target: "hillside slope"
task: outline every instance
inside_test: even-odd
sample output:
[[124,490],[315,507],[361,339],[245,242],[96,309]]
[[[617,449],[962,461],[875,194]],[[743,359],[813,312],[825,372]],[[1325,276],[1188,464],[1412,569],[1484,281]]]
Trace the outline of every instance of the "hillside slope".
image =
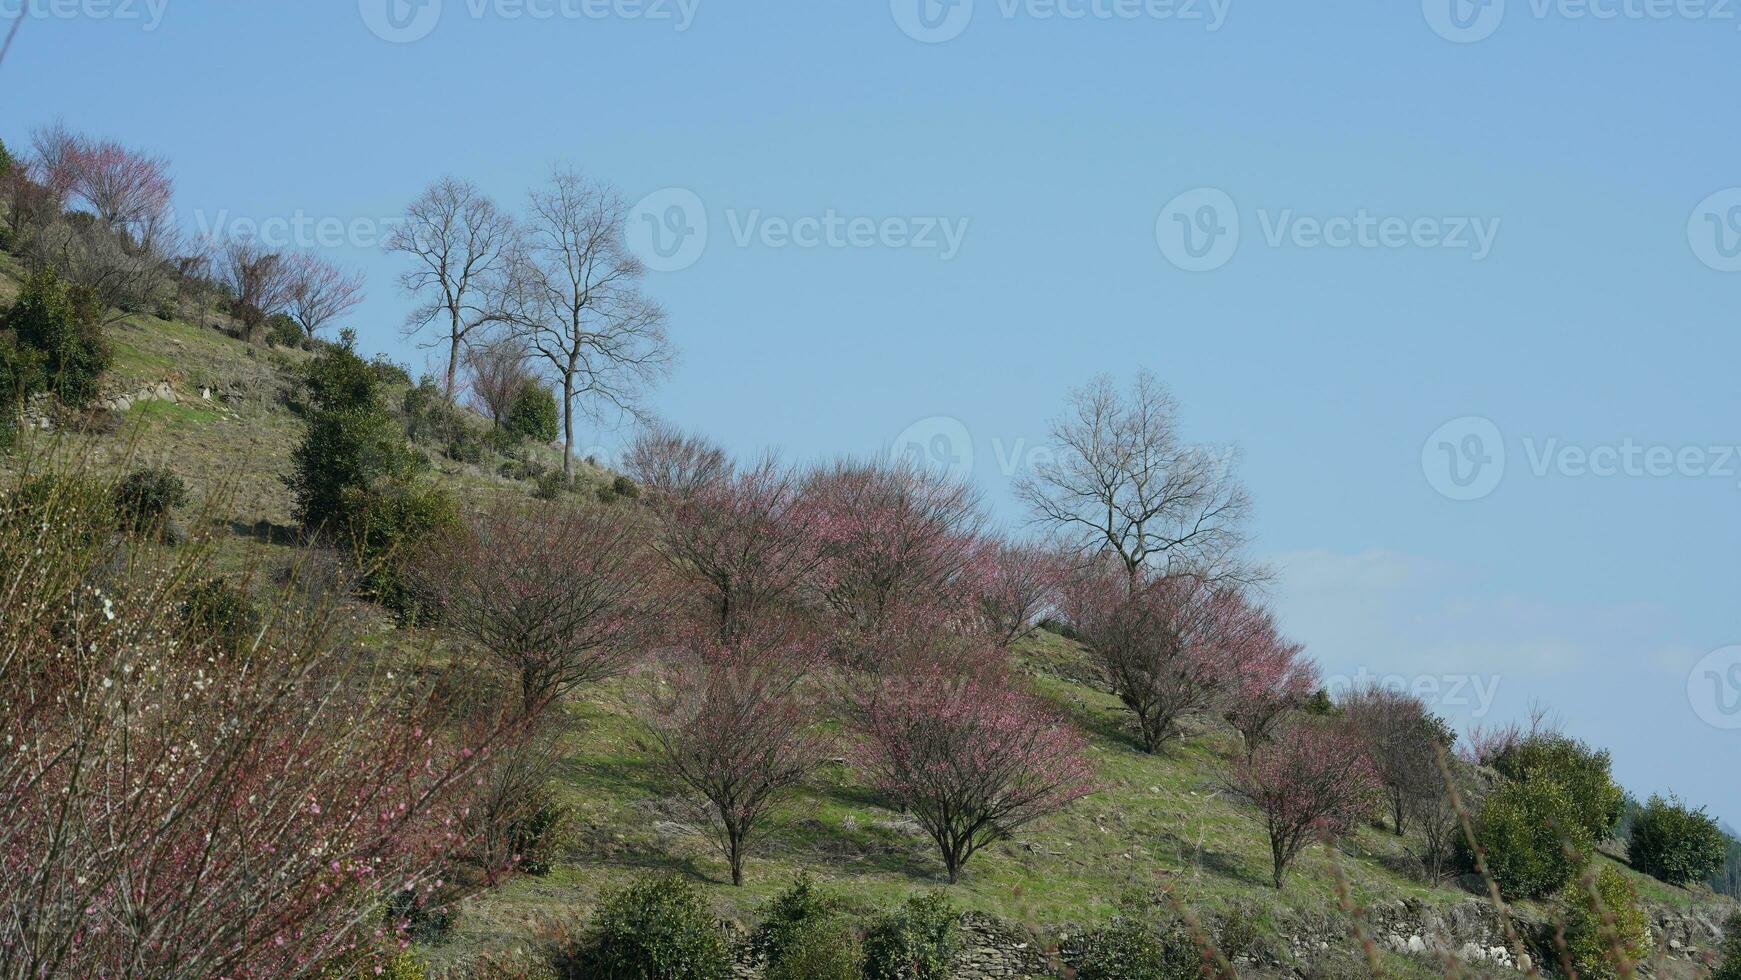
[[[1223,792],[1221,772],[1237,746],[1231,733],[1207,726],[1163,755],[1149,756],[1133,747],[1116,700],[1091,683],[1074,643],[1044,631],[1019,645],[1016,655],[1031,684],[1087,734],[1098,789],[1073,809],[975,857],[964,880],[947,891],[961,907],[1028,929],[1044,944],[1105,920],[1122,893],[1164,885],[1201,914],[1215,920],[1237,912],[1255,920],[1267,958],[1296,964],[1301,923],[1320,922],[1348,901],[1365,908],[1407,902],[1440,909],[1480,901],[1467,887],[1423,885],[1412,872],[1421,841],[1368,827],[1331,854],[1317,847],[1302,856],[1282,893],[1269,888],[1269,853],[1260,818]],[[911,893],[945,887],[940,865],[912,821],[884,807],[844,759],[825,766],[775,819],[741,889],[730,887],[724,864],[690,823],[682,800],[656,770],[647,734],[634,715],[632,678],[594,691],[567,706],[574,731],[564,744],[559,793],[575,814],[572,838],[547,876],[520,876],[465,903],[451,936],[427,952],[435,967],[458,967],[481,951],[544,944],[577,928],[601,893],[650,869],[672,869],[697,880],[722,916],[751,923],[757,908],[804,869],[867,911],[889,907]],[[294,406],[300,352],[250,346],[207,324],[136,316],[109,331],[116,358],[105,388],[117,409],[88,435],[97,457],[114,465],[162,464],[184,477],[197,497],[221,500],[221,561],[237,566],[294,556],[290,495],[282,481],[302,428]],[[554,466],[554,450],[541,446],[528,461],[491,454],[463,463],[431,451],[432,473],[469,498],[481,492],[530,494],[529,468]],[[1706,891],[1673,888],[1636,874],[1607,853],[1659,910],[1719,915],[1721,903]],[[361,607],[379,641],[391,646],[422,650],[428,639],[394,627],[388,617]],[[1439,975],[1431,961],[1384,953],[1398,975]],[[16,269],[0,256],[0,302],[16,290]],[[585,466],[586,480],[606,485],[611,474]],[[1347,956],[1352,943],[1323,955]]]

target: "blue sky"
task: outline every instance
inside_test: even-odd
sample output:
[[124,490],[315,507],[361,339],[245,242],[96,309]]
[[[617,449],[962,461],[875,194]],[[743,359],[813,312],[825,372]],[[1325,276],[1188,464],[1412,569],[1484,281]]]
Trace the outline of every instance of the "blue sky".
[[[1238,447],[1256,505],[1255,548],[1279,567],[1274,597],[1286,623],[1333,675],[1419,680],[1461,726],[1492,696],[1490,722],[1545,697],[1575,734],[1613,749],[1617,776],[1637,794],[1671,789],[1741,823],[1741,688],[1736,592],[1741,492],[1737,322],[1741,141],[1732,106],[1741,13],[1733,1],[1512,0],[1452,11],[1442,1],[1326,5],[1238,0],[977,0],[920,14],[915,1],[443,0],[390,19],[383,0],[325,2],[69,0],[25,24],[1,73],[0,137],[13,145],[53,118],[172,157],[183,224],[339,219],[332,255],[368,270],[371,298],[354,318],[365,344],[421,366],[426,355],[399,337],[398,261],[372,250],[372,232],[439,174],[466,175],[514,207],[556,160],[570,161],[693,231],[705,215],[706,248],[649,279],[684,356],[656,407],[744,452],[772,444],[801,459],[933,439],[984,488],[1003,520],[1021,520],[1007,489],[1068,389],[1100,371],[1154,370],[1181,398],[1191,440]],[[608,453],[618,434],[585,433]]]

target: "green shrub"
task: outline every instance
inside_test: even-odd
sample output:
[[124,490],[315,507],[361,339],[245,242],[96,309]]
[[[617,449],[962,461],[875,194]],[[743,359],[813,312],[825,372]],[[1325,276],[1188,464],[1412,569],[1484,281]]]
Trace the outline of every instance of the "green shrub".
[[305,346],[306,336],[300,325],[286,314],[273,314],[264,321],[263,328],[266,340],[275,346],[291,349],[298,349]]
[[0,330],[0,397],[9,415],[15,413],[29,397],[47,388],[46,358],[39,349],[19,343],[14,332]]
[[437,533],[455,528],[460,524],[459,512],[448,492],[438,485],[391,477],[365,488],[349,487],[343,489],[341,511],[345,516],[344,533],[350,543],[366,595],[406,620],[414,617],[417,611],[415,595],[404,572],[405,563],[416,545]]
[[1685,807],[1676,796],[1666,800],[1654,794],[1634,817],[1630,831],[1628,856],[1635,868],[1671,884],[1682,885],[1703,879],[1722,867],[1727,859],[1728,839],[1716,822],[1702,808],[1695,810]]
[[69,406],[82,407],[96,397],[100,375],[111,363],[111,354],[101,332],[101,307],[89,290],[69,284],[47,269],[32,276],[8,312],[0,320],[0,331],[10,332],[18,346],[32,348],[40,353],[43,385]]
[[0,141],[0,180],[10,175],[15,165],[15,160],[3,141]]
[[605,980],[722,980],[730,975],[731,961],[722,931],[688,882],[672,874],[642,878],[607,897],[596,911],[584,939],[579,957],[583,976]]
[[640,487],[631,479],[624,475],[618,475],[611,481],[611,489],[617,497],[632,500],[638,499],[640,495]]
[[392,956],[382,967],[381,972],[368,971],[363,977],[374,977],[380,980],[425,980],[427,967],[425,961],[415,953],[409,950],[403,950]]
[[573,485],[568,476],[560,470],[552,470],[537,477],[535,481],[534,497],[541,500],[555,500],[572,491]]
[[1591,881],[1579,880],[1567,883],[1558,899],[1558,915],[1564,928],[1567,951],[1579,975],[1590,980],[1608,980],[1623,974],[1634,975],[1633,968],[1648,955],[1652,942],[1648,919],[1639,906],[1635,889],[1622,873],[1605,865],[1594,879],[1594,892],[1600,899],[1599,907],[1592,895]]
[[569,836],[566,831],[572,816],[570,808],[558,802],[547,793],[525,816],[510,823],[508,833],[512,850],[521,857],[516,869],[537,878],[546,875],[552,870],[552,858]]
[[251,644],[261,630],[262,616],[250,598],[242,591],[221,578],[212,578],[192,584],[182,603],[182,616],[196,636],[207,638],[225,652],[236,653]]
[[[1072,964],[1077,980],[1182,980],[1201,976],[1203,962],[1200,952],[1177,922],[1162,920],[1154,915],[1152,902],[1143,894],[1130,894],[1119,898],[1116,915],[1108,923],[1081,936],[1078,956]],[[1239,933],[1250,920],[1243,918],[1231,927],[1230,933]]]
[[861,944],[849,922],[837,915],[806,921],[789,935],[779,957],[771,961],[765,973],[766,980],[861,980],[864,958]]
[[368,364],[378,384],[393,387],[408,387],[412,385],[412,379],[409,368],[393,361],[385,353],[378,353]]
[[393,418],[375,407],[318,412],[309,418],[304,439],[292,453],[293,471],[287,482],[294,496],[294,512],[299,523],[309,530],[343,531],[354,518],[355,505],[368,499],[356,493],[384,481],[407,476],[415,469],[402,431]]
[[761,924],[750,937],[750,947],[755,954],[771,962],[777,959],[796,933],[809,924],[838,914],[841,910],[840,901],[818,889],[808,874],[801,873],[788,888],[773,899],[761,911]]
[[358,356],[353,345],[342,343],[322,345],[318,353],[302,370],[302,381],[307,391],[309,408],[313,412],[331,412],[380,408],[379,383],[375,373],[368,363]]
[[557,438],[560,423],[559,408],[555,395],[544,385],[534,382],[523,385],[510,404],[502,426],[514,435],[549,444]]
[[1494,761],[1494,768],[1513,781],[1551,780],[1559,784],[1591,839],[1596,842],[1606,840],[1614,830],[1624,809],[1624,793],[1611,779],[1609,753],[1593,749],[1581,741],[1559,734],[1542,734],[1529,737],[1503,750]]
[[122,527],[135,531],[157,528],[172,509],[185,505],[188,496],[186,485],[174,472],[162,467],[148,467],[131,472],[118,483],[113,493],[118,518]]
[[958,951],[958,914],[944,894],[912,897],[898,910],[876,923],[864,940],[865,976],[870,980],[945,980],[950,976]]
[[[1558,783],[1548,780],[1503,783],[1486,799],[1474,822],[1475,834],[1484,851],[1488,869],[1505,896],[1530,898],[1548,895],[1561,888],[1583,868],[1595,844],[1567,793]],[[1465,839],[1458,837],[1459,853],[1466,864],[1474,863]]]
[[1724,927],[1724,939],[1716,951],[1717,966],[1709,980],[1741,980],[1741,912],[1732,913]]

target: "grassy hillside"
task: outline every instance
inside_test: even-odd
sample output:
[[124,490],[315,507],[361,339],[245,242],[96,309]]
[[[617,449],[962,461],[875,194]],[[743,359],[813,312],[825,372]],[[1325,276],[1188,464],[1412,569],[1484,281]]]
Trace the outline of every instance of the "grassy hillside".
[[[1320,917],[1340,904],[1332,857],[1317,847],[1301,857],[1281,894],[1269,888],[1269,851],[1258,815],[1227,797],[1220,772],[1236,747],[1235,736],[1216,728],[1203,729],[1158,757],[1134,748],[1115,700],[1091,683],[1074,643],[1043,632],[1016,650],[1031,685],[1087,734],[1099,788],[1071,810],[975,857],[963,881],[948,889],[955,902],[1052,936],[1103,921],[1122,892],[1164,884],[1200,912],[1249,911],[1272,938],[1296,917]],[[746,887],[731,888],[724,863],[690,824],[681,799],[656,770],[645,731],[634,716],[632,678],[596,690],[566,706],[574,729],[564,746],[559,792],[574,814],[572,837],[548,876],[521,876],[465,903],[450,939],[427,953],[436,966],[460,964],[481,950],[542,943],[578,927],[600,893],[648,869],[673,869],[700,882],[721,914],[744,921],[803,868],[867,911],[890,906],[916,891],[947,887],[931,846],[911,821],[884,807],[845,760],[827,764],[777,817],[750,865]],[[292,560],[291,498],[282,481],[302,425],[291,405],[302,352],[250,346],[208,325],[149,317],[133,319],[110,330],[116,359],[106,390],[127,394],[168,381],[176,399],[139,401],[122,412],[118,427],[91,435],[100,457],[115,465],[161,464],[181,474],[197,496],[223,499],[221,561],[235,565]],[[1342,845],[1338,860],[1353,900],[1362,905],[1408,899],[1444,905],[1471,900],[1469,890],[1424,885],[1409,873],[1422,842],[1369,827]],[[430,451],[432,472],[469,498],[482,492],[530,493],[530,483],[503,475],[499,456],[462,464]],[[1650,902],[1683,909],[1711,902],[1708,892],[1674,888],[1640,876],[1605,854],[1630,875]],[[359,604],[376,637],[389,646],[424,650],[428,639],[395,629],[387,617]],[[0,302],[17,289],[10,260],[0,255]],[[1436,975],[1435,969],[1398,959],[1399,975]],[[586,479],[604,483],[610,474],[589,466]]]

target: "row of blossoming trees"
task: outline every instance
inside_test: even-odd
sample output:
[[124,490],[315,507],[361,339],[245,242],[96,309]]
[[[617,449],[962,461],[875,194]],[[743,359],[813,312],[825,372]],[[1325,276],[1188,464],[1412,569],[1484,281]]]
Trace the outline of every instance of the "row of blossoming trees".
[[[975,492],[907,462],[851,459],[801,470],[767,457],[739,462],[702,438],[659,427],[643,433],[627,455],[627,469],[642,489],[640,508],[589,508],[525,501],[497,502],[417,555],[412,576],[434,621],[492,655],[519,677],[521,712],[535,717],[571,690],[638,667],[636,689],[665,768],[698,801],[736,884],[770,812],[827,758],[846,755],[888,802],[924,827],[953,882],[976,852],[1089,793],[1093,781],[1080,734],[1023,684],[1010,648],[1050,616],[1072,629],[1131,718],[1139,747],[1156,753],[1206,719],[1231,723],[1245,745],[1233,787],[1264,809],[1275,850],[1276,879],[1304,842],[1347,829],[1372,803],[1371,765],[1342,729],[1304,723],[1294,711],[1317,687],[1316,671],[1251,593],[1260,573],[1238,556],[1245,501],[1225,462],[1176,442],[1175,408],[1160,385],[1144,375],[1126,392],[1103,380],[1077,392],[1053,436],[1071,452],[1066,465],[1040,471],[1022,490],[1049,531],[1044,545],[1011,541],[991,530]],[[849,722],[843,746],[822,732],[835,716]]]

